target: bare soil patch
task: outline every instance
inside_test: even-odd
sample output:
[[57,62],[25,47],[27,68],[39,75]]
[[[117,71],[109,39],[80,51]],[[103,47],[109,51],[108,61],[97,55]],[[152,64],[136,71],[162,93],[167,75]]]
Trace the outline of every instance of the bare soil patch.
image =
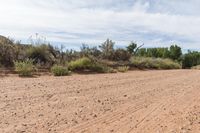
[[69,133],[151,133],[200,133],[200,71],[196,70],[168,70],[166,71],[134,71],[126,73],[108,74],[78,75],[63,77],[43,76],[36,78],[20,78],[16,76],[10,76],[0,77],[0,133],[21,133],[25,132],[29,133],[33,132],[48,133],[64,132]]

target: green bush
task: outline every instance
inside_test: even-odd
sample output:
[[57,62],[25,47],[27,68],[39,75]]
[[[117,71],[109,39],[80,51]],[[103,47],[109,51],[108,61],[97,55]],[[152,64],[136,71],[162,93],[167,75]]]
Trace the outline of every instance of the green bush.
[[48,45],[42,44],[44,45],[32,46],[28,49],[27,48],[26,54],[27,58],[32,59],[34,60],[34,64],[44,64],[42,65],[47,66],[47,64],[50,64],[50,66],[55,63],[55,56],[51,50],[51,47]]
[[180,47],[176,45],[171,45],[170,48],[165,48],[159,47],[161,48],[157,47],[159,48],[144,48],[138,49],[137,53],[135,54],[138,56],[146,57],[159,58],[168,58],[173,60],[180,61],[182,55],[182,51],[181,47]]
[[15,66],[15,71],[21,76],[32,76],[35,69],[33,64],[33,60],[28,60],[24,61],[18,61],[14,62]]
[[178,63],[169,59],[154,58],[146,57],[132,57],[131,61],[131,65],[140,69],[180,69],[181,67],[182,66]]
[[114,69],[106,65],[100,64],[98,63],[94,65],[93,66],[91,69],[92,71],[100,73],[116,73],[118,72]]
[[55,75],[53,76],[66,76],[70,74],[70,72],[67,67],[56,65],[55,65],[51,68],[51,72]]
[[69,70],[74,71],[88,71],[92,72],[103,73],[114,72],[114,70],[106,65],[102,64],[103,63],[98,63],[98,62],[86,57],[85,57],[78,59],[74,61],[71,61],[68,65]]
[[116,69],[120,72],[123,72],[124,73],[128,71],[130,67],[128,66],[121,66]]
[[189,51],[188,53],[183,56],[182,63],[183,68],[190,68],[194,66],[200,65],[200,52],[194,51],[193,52]]
[[71,61],[68,65],[69,70],[74,71],[78,71],[87,69],[91,69],[92,68],[94,64],[93,64],[92,60],[86,57],[84,57],[79,59],[78,59],[74,61]]

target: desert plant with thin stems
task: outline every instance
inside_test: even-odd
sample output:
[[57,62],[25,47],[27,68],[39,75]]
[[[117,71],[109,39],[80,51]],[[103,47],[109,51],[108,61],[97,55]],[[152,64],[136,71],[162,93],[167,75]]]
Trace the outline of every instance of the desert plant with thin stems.
[[23,76],[27,77],[28,76],[32,76],[35,69],[34,65],[33,64],[33,60],[30,60],[28,59],[24,61],[18,61],[14,62],[15,67],[15,71],[20,75],[18,76]]

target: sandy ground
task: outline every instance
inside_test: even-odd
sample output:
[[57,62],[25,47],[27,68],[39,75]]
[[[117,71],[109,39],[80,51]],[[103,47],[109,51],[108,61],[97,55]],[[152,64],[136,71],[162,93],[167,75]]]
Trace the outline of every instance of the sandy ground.
[[59,132],[74,133],[156,133],[200,133],[200,71],[192,70],[175,70],[171,71],[134,71],[123,74],[122,73],[114,74],[76,75],[65,77],[42,76],[37,78],[20,78],[16,76],[4,77],[0,77],[0,133],[55,133]]

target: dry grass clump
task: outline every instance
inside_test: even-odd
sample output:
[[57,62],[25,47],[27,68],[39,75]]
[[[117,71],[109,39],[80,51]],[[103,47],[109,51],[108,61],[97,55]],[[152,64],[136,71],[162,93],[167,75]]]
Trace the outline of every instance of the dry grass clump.
[[128,71],[130,67],[128,66],[121,66],[117,68],[118,71],[124,73]]

